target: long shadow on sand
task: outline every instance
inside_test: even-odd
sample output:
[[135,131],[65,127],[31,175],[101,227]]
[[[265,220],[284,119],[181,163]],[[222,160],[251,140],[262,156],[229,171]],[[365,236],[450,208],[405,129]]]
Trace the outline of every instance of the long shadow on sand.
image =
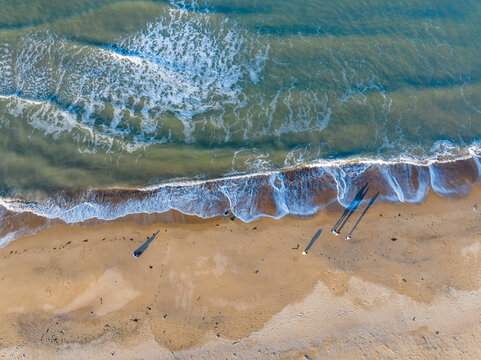
[[308,251],[320,235],[322,233],[322,229],[319,229],[313,237],[308,245],[302,253],[304,255],[306,255]]
[[376,200],[379,194],[379,193],[380,192],[376,193],[374,197],[372,197],[369,203],[362,213],[350,232],[346,237],[346,241],[347,240],[351,239],[352,235],[352,234],[360,222],[361,220],[367,212],[368,210],[373,204]]
[[137,249],[134,251],[133,256],[137,258],[141,256],[143,252],[147,251],[146,250],[150,244],[155,238],[156,237],[160,230],[159,230],[154,234],[145,242]]
[[368,191],[370,189],[367,187],[368,183],[366,183],[358,192],[351,203],[346,209],[334,226],[331,231],[332,234],[339,235],[342,229],[361,203]]

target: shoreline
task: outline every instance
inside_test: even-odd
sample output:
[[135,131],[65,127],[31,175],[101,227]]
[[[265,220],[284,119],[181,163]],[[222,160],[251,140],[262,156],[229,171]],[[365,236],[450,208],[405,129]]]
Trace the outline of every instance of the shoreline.
[[[333,358],[358,357],[369,354],[386,358],[406,355],[433,356],[481,356],[477,344],[481,331],[478,319],[481,306],[481,185],[476,185],[466,197],[455,200],[441,198],[431,190],[424,203],[419,205],[382,203],[374,205],[364,217],[350,241],[328,234],[340,212],[321,212],[306,218],[286,216],[278,220],[265,218],[249,223],[218,218],[189,223],[154,224],[142,226],[132,222],[116,222],[92,226],[56,224],[35,235],[19,239],[0,249],[0,287],[5,295],[0,300],[1,355],[12,358],[25,354],[27,358],[131,358],[140,354],[146,359],[175,357],[282,358]],[[135,259],[131,253],[158,229],[160,234],[140,258]],[[305,257],[300,254],[320,228],[322,232]],[[349,230],[361,212],[356,212],[345,230]]]
[[[189,185],[173,184],[147,189],[134,189],[116,188],[80,191],[66,191],[57,193],[46,199],[29,202],[22,200],[0,199],[0,216],[4,221],[0,228],[0,246],[27,234],[25,224],[35,220],[40,225],[30,229],[31,233],[57,223],[101,222],[139,217],[149,213],[153,219],[174,218],[168,214],[176,211],[186,216],[196,216],[203,219],[220,217],[228,211],[247,224],[265,217],[279,219],[287,215],[302,217],[313,216],[321,211],[339,211],[339,205],[347,207],[357,191],[364,184],[369,182],[372,193],[379,192],[378,202],[419,204],[425,200],[430,190],[449,199],[467,196],[475,184],[481,182],[481,158],[473,153],[470,157],[427,165],[414,165],[407,163],[384,164],[378,163],[361,163],[335,167],[304,167],[266,174],[222,178],[196,182]],[[15,237],[15,231],[23,228],[23,232]],[[366,206],[364,201],[360,207]]]

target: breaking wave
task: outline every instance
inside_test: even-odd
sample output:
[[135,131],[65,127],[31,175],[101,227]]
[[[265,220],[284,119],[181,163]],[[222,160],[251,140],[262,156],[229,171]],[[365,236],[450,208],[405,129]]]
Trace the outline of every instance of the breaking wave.
[[[481,122],[479,66],[475,39],[467,38],[464,26],[459,33],[437,19],[403,24],[398,37],[383,36],[356,23],[349,33],[342,31],[348,23],[338,23],[341,37],[288,24],[269,33],[269,16],[260,15],[257,23],[246,10],[229,17],[205,0],[171,0],[159,18],[139,31],[106,44],[90,43],[49,33],[3,33],[0,45],[0,125],[4,152],[11,151],[10,163],[16,162],[16,155],[43,147],[50,151],[27,158],[17,172],[7,164],[8,178],[0,177],[0,220],[0,247],[20,237],[58,223],[75,223],[98,219],[106,222],[135,214],[160,214],[173,210],[207,219],[230,212],[246,223],[263,217],[306,216],[340,205],[346,206],[363,183],[368,182],[372,191],[380,191],[379,201],[422,203],[430,190],[449,198],[464,197],[481,178],[479,131]],[[73,176],[82,179],[73,186],[84,188],[39,195],[23,195],[23,184],[30,180],[41,189],[66,189]],[[112,184],[149,184],[158,180],[171,182],[143,189],[107,188]],[[100,168],[111,176],[105,183],[88,176]],[[175,169],[152,171],[144,177],[143,169],[167,168],[180,159],[188,159]],[[141,156],[146,163],[135,167],[138,175],[130,171]],[[212,179],[200,181],[171,179],[181,177]],[[44,169],[45,159],[58,166]],[[33,146],[36,135],[43,141],[37,148]],[[472,41],[472,54],[464,47]],[[23,173],[44,176],[26,178]],[[300,19],[307,14],[303,5]],[[391,8],[386,19],[392,19]]]
[[243,86],[247,83],[257,83],[267,55],[267,47],[259,47],[255,38],[236,26],[233,21],[209,16],[204,13],[194,13],[181,8],[168,8],[163,16],[143,30],[105,46],[83,44],[50,34],[34,33],[22,36],[15,41],[15,47],[8,43],[0,44],[0,95],[4,111],[54,139],[64,133],[71,133],[77,143],[86,145],[91,152],[98,149],[111,150],[113,146],[120,150],[132,151],[148,145],[175,141],[194,142],[192,134],[196,126],[196,115],[207,113],[220,116],[227,106],[242,107],[244,103]]
[[[412,161],[395,162],[348,160],[338,161],[273,172],[253,174],[203,181],[177,182],[141,189],[95,189],[84,191],[58,193],[47,198],[30,201],[15,199],[2,199],[0,203],[4,219],[0,234],[0,246],[26,233],[25,223],[35,223],[31,231],[56,223],[76,223],[91,219],[112,220],[135,214],[153,214],[177,210],[185,214],[206,218],[221,216],[230,212],[246,223],[265,217],[280,218],[287,215],[308,216],[323,210],[328,210],[338,203],[346,208],[361,186],[368,182],[372,193],[379,192],[379,201],[388,202],[422,203],[431,189],[439,195],[449,198],[459,198],[467,195],[475,183],[481,182],[481,156],[471,148],[471,154],[459,158],[421,163]],[[22,233],[17,233],[19,220],[22,224]],[[30,221],[25,221],[25,216],[30,217]]]

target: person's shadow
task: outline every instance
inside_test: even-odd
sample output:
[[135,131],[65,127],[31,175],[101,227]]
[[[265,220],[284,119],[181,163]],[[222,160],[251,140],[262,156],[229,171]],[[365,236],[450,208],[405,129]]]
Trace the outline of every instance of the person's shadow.
[[156,237],[160,230],[159,230],[154,234],[145,242],[137,249],[133,252],[133,256],[137,258],[141,256],[143,252],[147,249],[150,244],[155,238]]
[[302,255],[306,255],[309,250],[313,244],[315,242],[322,232],[322,229],[319,229],[313,237],[308,245],[302,253]]

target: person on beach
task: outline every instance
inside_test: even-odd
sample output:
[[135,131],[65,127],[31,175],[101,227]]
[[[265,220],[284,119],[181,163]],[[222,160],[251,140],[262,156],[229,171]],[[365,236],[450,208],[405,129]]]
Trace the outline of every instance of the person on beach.
[[378,193],[376,193],[374,197],[372,197],[369,203],[362,213],[350,232],[345,238],[345,240],[350,240],[352,235],[352,234],[360,222],[361,220],[367,212],[368,210],[373,204],[376,200],[379,195],[379,191]]
[[368,191],[368,181],[361,188],[355,196],[350,205],[346,208],[341,216],[331,230],[331,234],[338,236],[340,235],[340,232],[351,216],[353,215],[357,208],[361,203]]
[[159,232],[160,230],[157,231],[157,232],[153,234],[150,238],[148,238],[146,242],[145,242],[137,249],[133,252],[133,256],[136,258],[140,257],[145,250],[147,250],[147,249],[150,244],[155,238]]

